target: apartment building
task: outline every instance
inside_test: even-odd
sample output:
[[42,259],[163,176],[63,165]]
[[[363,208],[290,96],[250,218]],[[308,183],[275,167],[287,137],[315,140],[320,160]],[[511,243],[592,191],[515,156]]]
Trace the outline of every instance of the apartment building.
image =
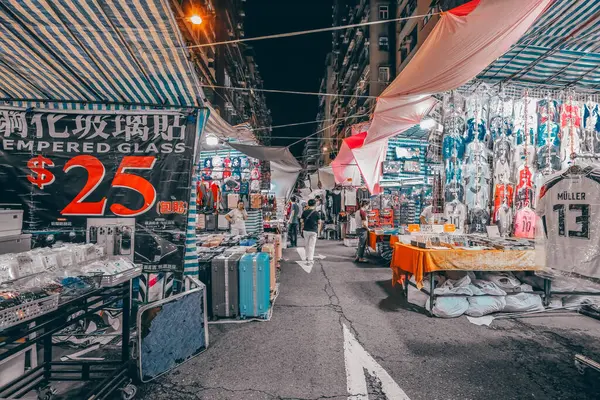
[[[201,82],[206,99],[225,120],[232,125],[248,122],[254,128],[271,127],[271,116],[263,93],[252,89],[263,89],[263,83],[253,50],[250,46],[242,47],[236,43],[224,45],[192,48],[191,57]],[[183,37],[187,45],[209,44],[244,37],[244,0],[171,0],[171,4],[177,19]],[[270,129],[260,129],[254,132],[261,142],[269,144]],[[191,24],[188,18],[193,15],[200,15],[203,23],[197,25]],[[233,89],[244,88],[249,90]]]
[[[336,96],[321,96],[316,120],[324,120],[317,128],[319,139],[317,149],[313,145],[305,147],[305,155],[310,160],[314,160],[312,164],[308,163],[309,169],[328,164],[334,158],[343,138],[349,135],[350,125],[367,120],[375,104],[375,99],[389,84],[395,75],[396,67],[396,25],[392,22],[332,31],[332,50],[326,59],[320,92]],[[332,9],[332,26],[338,26],[393,19],[395,14],[396,0],[335,0]]]

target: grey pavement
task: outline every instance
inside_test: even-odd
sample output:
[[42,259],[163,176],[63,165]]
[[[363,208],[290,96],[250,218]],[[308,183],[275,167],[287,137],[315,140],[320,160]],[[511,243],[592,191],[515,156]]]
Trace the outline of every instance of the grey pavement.
[[[447,320],[427,317],[420,309],[404,302],[400,288],[392,288],[390,270],[373,258],[373,264],[353,264],[353,250],[333,241],[318,241],[317,253],[327,256],[308,274],[294,261],[300,258],[293,249],[285,250],[280,282],[280,294],[276,301],[271,321],[209,326],[210,345],[207,351],[154,382],[141,386],[139,399],[232,399],[348,399],[342,325],[348,326],[364,349],[386,370],[411,400],[498,399],[600,399],[600,376],[593,373],[580,375],[574,366],[573,357],[577,352],[600,360],[600,321],[572,313],[496,321],[489,327],[472,325],[465,317]],[[366,374],[370,400],[385,399],[376,379]]]

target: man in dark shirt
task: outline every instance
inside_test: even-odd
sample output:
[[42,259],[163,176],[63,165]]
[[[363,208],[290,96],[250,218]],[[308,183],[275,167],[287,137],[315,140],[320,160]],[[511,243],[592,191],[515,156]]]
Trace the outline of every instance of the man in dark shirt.
[[295,196],[292,196],[291,200],[290,209],[289,225],[289,229],[290,247],[297,247],[297,241],[301,211],[300,207]]
[[356,211],[355,216],[356,223],[357,227],[356,231],[359,238],[359,243],[356,256],[355,262],[368,262],[364,257],[365,250],[367,245],[368,233],[368,224],[367,213],[369,202],[363,199],[360,204],[360,209]]
[[319,212],[315,209],[316,201],[312,199],[308,201],[308,208],[303,213],[301,217],[301,221],[304,233],[305,243],[306,261],[312,264],[314,261],[314,254],[317,238],[318,229],[321,217]]

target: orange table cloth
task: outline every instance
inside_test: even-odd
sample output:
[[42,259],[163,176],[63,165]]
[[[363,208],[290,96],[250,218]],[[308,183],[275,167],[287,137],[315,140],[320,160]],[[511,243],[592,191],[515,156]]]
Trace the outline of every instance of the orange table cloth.
[[377,243],[378,236],[383,236],[377,234],[373,231],[369,230],[368,235],[368,244],[370,248],[374,251],[378,250],[377,249],[376,243]]
[[393,273],[393,286],[403,281],[405,272],[415,276],[415,281],[418,288],[423,288],[422,282],[425,274],[438,271],[460,270],[465,271],[533,271],[542,269],[535,256],[535,250],[475,250],[453,249],[422,249],[414,246],[396,242],[393,246],[392,261],[390,267]]

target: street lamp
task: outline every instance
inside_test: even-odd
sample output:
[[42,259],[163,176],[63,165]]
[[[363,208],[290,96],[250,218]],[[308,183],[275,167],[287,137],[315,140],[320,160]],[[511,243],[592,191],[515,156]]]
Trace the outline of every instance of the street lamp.
[[191,23],[195,25],[199,25],[202,24],[203,20],[199,15],[192,15],[189,19]]

